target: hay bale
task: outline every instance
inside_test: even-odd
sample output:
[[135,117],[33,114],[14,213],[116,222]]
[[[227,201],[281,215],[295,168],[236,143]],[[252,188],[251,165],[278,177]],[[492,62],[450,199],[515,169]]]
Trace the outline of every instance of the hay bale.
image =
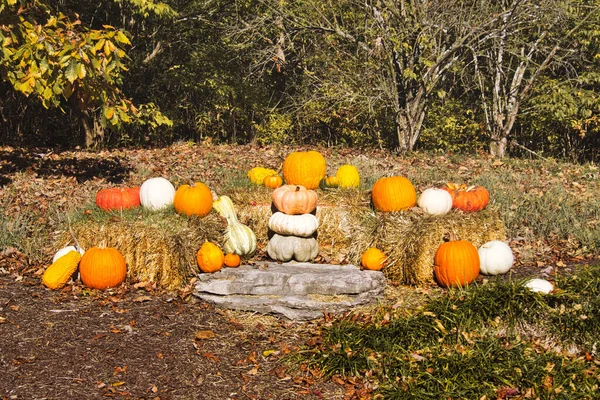
[[[200,272],[195,258],[198,250],[206,239],[222,245],[225,226],[224,220],[214,213],[202,218],[180,216],[171,212],[142,215],[142,218],[107,218],[91,215],[72,224],[71,229],[81,246],[87,249],[94,246],[105,246],[117,248],[123,255],[128,266],[127,276],[130,281],[151,281],[163,288],[174,289],[184,286],[189,280]],[[69,242],[71,233],[63,232],[57,243]]]

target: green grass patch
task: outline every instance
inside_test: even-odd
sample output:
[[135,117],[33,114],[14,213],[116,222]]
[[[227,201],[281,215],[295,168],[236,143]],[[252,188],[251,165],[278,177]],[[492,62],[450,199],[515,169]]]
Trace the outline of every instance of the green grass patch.
[[539,398],[592,399],[600,383],[600,334],[600,265],[581,267],[574,275],[557,279],[556,291],[549,295],[534,293],[523,287],[523,281],[506,281],[498,280],[464,289],[454,289],[441,296],[431,297],[423,307],[411,313],[388,310],[393,317],[357,322],[346,319],[337,321],[323,332],[322,345],[310,352],[309,362],[331,375],[355,375],[369,377],[386,399],[497,398],[503,390]]

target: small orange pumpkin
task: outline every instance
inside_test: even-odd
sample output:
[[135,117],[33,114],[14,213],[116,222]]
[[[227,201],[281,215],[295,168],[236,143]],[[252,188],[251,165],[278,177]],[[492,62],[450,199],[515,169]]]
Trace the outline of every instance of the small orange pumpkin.
[[283,185],[283,180],[281,176],[277,174],[273,174],[275,175],[270,175],[266,176],[263,180],[263,185],[269,188],[274,189],[275,189]]
[[85,252],[80,261],[79,266],[80,277],[83,283],[88,287],[102,290],[109,288],[118,286],[125,280],[127,269],[125,259],[117,249],[109,247],[102,248],[96,247],[92,247]]
[[378,271],[382,269],[387,258],[385,254],[380,250],[374,247],[370,247],[362,255],[361,260],[361,264],[365,269]]
[[391,212],[408,209],[416,205],[416,191],[413,185],[406,177],[399,176],[379,178],[375,183],[372,189],[372,201],[373,205],[378,211]]
[[316,208],[318,197],[315,191],[306,189],[304,186],[298,185],[283,185],[273,191],[272,196],[273,203],[278,210],[289,215],[294,215],[307,214],[311,212]]
[[468,187],[464,184],[460,185],[452,183],[448,183],[443,189],[449,192],[452,198],[452,202],[453,208],[468,212],[473,212],[485,209],[489,202],[489,192],[484,187],[476,185]]
[[467,285],[476,279],[480,271],[480,261],[478,252],[474,245],[465,240],[459,240],[442,243],[437,250],[434,259],[434,274],[437,281],[442,287],[461,286]]
[[209,214],[212,209],[213,203],[212,194],[209,188],[204,183],[198,182],[193,185],[189,185],[185,184],[180,186],[177,190],[174,197],[174,207],[177,213],[184,214],[189,216],[196,215],[203,217]]
[[224,262],[225,266],[229,267],[234,268],[239,266],[241,262],[241,259],[239,255],[234,253],[227,253],[224,258]]
[[111,188],[101,189],[97,194],[95,200],[97,206],[106,211],[128,209],[138,207],[140,204],[140,187],[136,187],[134,188]]
[[211,273],[220,270],[223,266],[225,262],[225,257],[222,250],[218,246],[213,243],[206,241],[201,247],[197,253],[197,261],[200,268],[203,272]]

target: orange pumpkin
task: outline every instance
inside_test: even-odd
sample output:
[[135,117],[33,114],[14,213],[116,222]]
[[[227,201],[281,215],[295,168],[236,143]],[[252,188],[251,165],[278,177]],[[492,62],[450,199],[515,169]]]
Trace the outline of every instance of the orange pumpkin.
[[102,290],[109,288],[118,286],[125,280],[127,269],[125,259],[117,249],[109,247],[102,248],[96,247],[92,247],[85,252],[80,261],[79,266],[80,277],[83,283],[88,287]]
[[95,201],[98,207],[106,211],[128,209],[138,207],[140,204],[140,187],[136,187],[134,188],[110,188],[102,189],[97,193]]
[[434,260],[434,274],[437,281],[442,287],[461,286],[467,285],[476,279],[480,271],[480,261],[478,252],[474,245],[465,240],[460,240],[456,241],[451,241],[441,244],[436,252]]
[[287,184],[294,185],[301,185],[308,189],[314,189],[318,188],[320,181],[326,176],[326,160],[318,151],[308,151],[306,152],[294,152],[288,155],[284,161],[282,167],[283,171],[283,175]]
[[278,210],[289,215],[294,215],[307,214],[311,212],[316,208],[318,197],[315,191],[306,189],[304,186],[298,185],[283,185],[273,191],[272,196],[273,203]]
[[361,264],[365,269],[378,271],[382,269],[387,258],[385,254],[380,250],[374,247],[371,247],[365,251],[362,255],[361,260]]
[[225,257],[222,251],[218,246],[213,243],[206,241],[201,247],[198,251],[196,256],[198,264],[200,268],[203,272],[211,273],[220,270],[223,266],[225,261]]
[[416,205],[416,191],[413,185],[406,177],[398,176],[381,178],[376,181],[372,189],[372,202],[374,207],[379,211],[392,212],[401,210],[405,210]]
[[225,255],[224,260],[224,265],[228,267],[234,268],[239,266],[241,262],[241,259],[239,255],[234,253],[229,253]]
[[192,186],[185,184],[180,186],[177,190],[174,197],[174,207],[177,213],[188,215],[196,215],[203,217],[209,214],[212,209],[213,203],[212,194],[209,188],[203,183],[197,182]]
[[283,185],[283,181],[282,177],[277,174],[273,175],[266,176],[263,180],[263,185],[269,188],[274,189],[275,189]]
[[443,189],[449,192],[452,198],[453,204],[452,202],[453,208],[468,212],[473,212],[485,209],[489,202],[489,192],[484,187],[476,185],[468,187],[465,185],[460,185],[452,183],[448,183]]

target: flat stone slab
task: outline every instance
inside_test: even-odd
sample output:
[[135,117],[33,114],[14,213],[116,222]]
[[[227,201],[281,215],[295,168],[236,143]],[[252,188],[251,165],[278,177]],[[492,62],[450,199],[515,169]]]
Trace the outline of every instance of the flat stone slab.
[[233,309],[278,314],[293,320],[307,320],[321,317],[324,311],[328,313],[337,313],[346,311],[356,306],[375,302],[382,293],[385,285],[385,278],[382,272],[363,270],[353,265],[337,265],[290,262],[281,264],[276,262],[266,262],[255,265],[243,265],[237,268],[224,268],[213,274],[200,274],[193,294],[201,299],[229,309]]

